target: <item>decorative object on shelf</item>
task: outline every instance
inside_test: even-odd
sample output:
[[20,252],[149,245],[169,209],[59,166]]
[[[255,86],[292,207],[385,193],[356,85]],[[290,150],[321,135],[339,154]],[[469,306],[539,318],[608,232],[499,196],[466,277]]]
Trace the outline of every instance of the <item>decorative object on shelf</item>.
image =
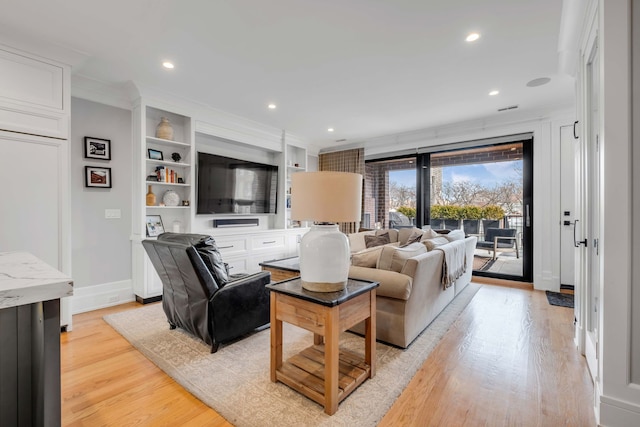
[[190,204],[189,200],[183,200],[182,202],[182,206],[190,206]]
[[148,158],[152,160],[164,160],[163,157],[163,152],[158,150],[152,149],[148,149]]
[[89,137],[84,137],[84,157],[87,158],[105,160],[111,160],[111,151],[110,147],[111,141],[104,139]]
[[180,221],[176,219],[176,220],[173,221],[172,226],[172,231],[175,233],[181,233],[182,225],[181,221]]
[[181,157],[180,153],[176,152],[175,152],[171,154],[171,157],[174,162],[178,162],[180,161],[182,157]]
[[172,190],[168,190],[164,193],[163,198],[163,203],[167,206],[178,206],[180,202],[180,198],[178,194],[174,191]]
[[111,168],[91,166],[85,166],[85,187],[110,188],[112,187],[111,172]]
[[152,174],[154,175],[148,175],[146,179],[146,181],[150,181],[157,182],[158,180],[157,174]]
[[153,193],[151,185],[148,185],[148,191],[146,195],[146,205],[149,206],[155,206],[156,202],[156,195]]
[[299,163],[295,163],[294,166],[295,167],[299,167]]
[[156,128],[156,137],[159,138],[169,140],[173,140],[173,136],[174,132],[172,127],[167,117],[161,117],[161,121]]
[[147,236],[151,237],[155,237],[163,233],[164,233],[164,229],[161,217],[160,215],[146,215],[146,226]]
[[326,172],[301,172],[292,174],[291,218],[295,220],[312,220],[316,222],[302,238],[300,245],[300,271],[303,288],[314,292],[331,292],[344,290],[347,282],[350,260],[349,242],[345,234],[340,232],[336,223],[358,221],[361,215],[362,175],[353,173]]
[[182,177],[178,177],[178,179],[177,183],[184,184],[184,181]]

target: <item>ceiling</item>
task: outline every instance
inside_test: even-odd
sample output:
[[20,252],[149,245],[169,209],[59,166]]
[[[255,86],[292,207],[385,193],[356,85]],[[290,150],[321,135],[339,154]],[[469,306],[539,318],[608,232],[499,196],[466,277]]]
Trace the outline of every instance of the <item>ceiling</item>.
[[[0,33],[13,39],[35,39],[76,54],[72,74],[110,84],[140,83],[269,125],[309,140],[319,147],[335,146],[338,139],[348,143],[363,139],[513,113],[496,111],[517,104],[519,114],[572,108],[574,79],[558,71],[558,41],[562,8],[560,0],[215,0],[116,0],[106,1],[70,0],[1,0]],[[552,78],[547,85],[527,88],[526,83],[540,77]],[[472,31],[482,34],[479,40],[469,44],[464,38]],[[175,62],[174,70],[165,70],[160,64],[166,59]],[[494,97],[487,94],[494,88],[501,92]],[[268,103],[276,103],[277,109],[267,109]]]

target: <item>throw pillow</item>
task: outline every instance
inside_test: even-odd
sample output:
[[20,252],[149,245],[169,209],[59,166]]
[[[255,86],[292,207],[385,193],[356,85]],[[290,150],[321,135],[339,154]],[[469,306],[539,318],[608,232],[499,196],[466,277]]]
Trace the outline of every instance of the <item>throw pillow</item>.
[[434,230],[430,228],[426,230],[425,229],[423,235],[422,240],[424,240],[432,238],[439,237],[439,234],[434,231]]
[[413,243],[421,242],[421,241],[423,237],[423,233],[420,231],[414,231],[407,239],[406,243],[400,247],[404,247],[408,246]]
[[380,254],[384,246],[378,246],[370,248],[351,254],[351,265],[356,266],[372,268],[375,268]]
[[459,229],[455,230],[453,230],[449,233],[443,236],[449,241],[460,240],[464,240],[465,238],[465,234],[463,230]]
[[434,237],[436,238],[427,239],[422,242],[428,251],[432,251],[435,248],[446,244],[449,243],[449,239],[448,241],[445,237]]
[[377,235],[372,236],[366,235],[364,236],[366,248],[370,248],[383,245],[390,243],[390,237],[388,232],[384,232]]
[[414,243],[404,247],[383,246],[377,265],[378,269],[401,272],[407,260],[415,256],[426,252],[427,251],[424,245],[420,243]]

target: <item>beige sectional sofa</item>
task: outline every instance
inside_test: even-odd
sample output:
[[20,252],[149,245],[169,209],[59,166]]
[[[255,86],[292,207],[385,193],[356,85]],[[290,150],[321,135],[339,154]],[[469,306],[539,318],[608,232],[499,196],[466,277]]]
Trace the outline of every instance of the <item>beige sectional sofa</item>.
[[[465,237],[460,229],[445,235],[438,235],[431,230],[423,231],[415,228],[411,229],[367,231],[348,235],[352,254],[352,264],[350,268],[349,277],[380,282],[380,286],[377,290],[376,306],[377,339],[403,348],[407,347],[457,295],[470,283],[473,269],[473,258],[477,237]],[[452,247],[464,253],[464,263],[457,273],[461,275],[449,283],[443,285],[443,261],[446,253],[450,253]],[[389,242],[374,242],[380,235],[388,232]],[[356,332],[363,333],[365,327],[361,324],[352,329]],[[368,249],[365,241],[383,244]],[[416,240],[408,245],[407,240]],[[449,258],[449,269],[452,264]]]

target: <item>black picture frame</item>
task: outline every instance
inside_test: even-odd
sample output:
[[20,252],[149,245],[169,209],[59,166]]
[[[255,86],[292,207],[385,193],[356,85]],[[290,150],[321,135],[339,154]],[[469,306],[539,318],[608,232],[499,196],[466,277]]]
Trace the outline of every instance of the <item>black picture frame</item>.
[[163,156],[163,152],[158,150],[152,149],[148,149],[148,158],[152,160],[164,160]]
[[111,160],[111,141],[106,139],[97,138],[91,137],[84,137],[84,157],[86,158],[104,160]]
[[161,217],[160,215],[146,215],[146,232],[148,237],[156,237],[163,233],[164,233],[164,228]]
[[85,166],[85,187],[98,188],[112,188],[111,168],[98,166]]

